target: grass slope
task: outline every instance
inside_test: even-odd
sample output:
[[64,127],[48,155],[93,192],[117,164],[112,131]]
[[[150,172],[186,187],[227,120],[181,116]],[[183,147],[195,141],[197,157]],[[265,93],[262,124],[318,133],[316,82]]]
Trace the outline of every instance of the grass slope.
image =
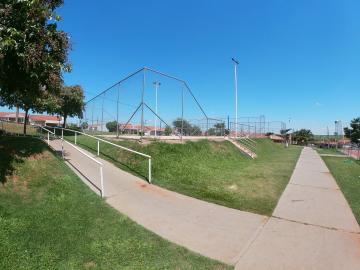
[[[238,149],[229,142],[217,142],[206,140],[195,142],[188,141],[184,144],[172,144],[161,142],[152,142],[151,144],[143,145],[133,141],[122,141],[117,143],[148,154],[153,157],[153,182],[158,185],[177,192],[229,207],[261,214],[270,215],[274,209],[280,196],[289,180],[301,150],[300,147],[292,146],[288,149],[267,139],[259,139],[257,146],[258,157],[255,161],[240,153]],[[107,144],[101,143],[101,156],[121,168],[143,177],[147,177],[147,159],[135,155],[113,147]],[[98,145],[94,139],[83,136],[78,136],[78,144],[86,149],[95,153]]]
[[322,156],[322,157],[343,193],[349,204],[359,224],[360,224],[360,162],[355,160],[351,158],[340,158],[334,157]]
[[154,269],[226,269],[230,267],[195,254],[181,247],[174,245],[144,229],[110,207],[100,198],[87,188],[59,158],[53,155],[41,141],[35,139],[18,137],[0,137],[0,197],[0,269]]
[[317,148],[316,150],[320,155],[323,154],[328,154],[332,155],[330,154],[337,155],[344,155],[339,149],[333,148]]

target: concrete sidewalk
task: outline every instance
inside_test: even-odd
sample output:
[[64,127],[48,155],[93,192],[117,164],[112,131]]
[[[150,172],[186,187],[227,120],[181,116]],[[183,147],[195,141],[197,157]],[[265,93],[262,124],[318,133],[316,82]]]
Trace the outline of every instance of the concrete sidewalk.
[[[104,185],[106,200],[109,204],[139,224],[170,241],[185,247],[202,255],[230,264],[235,265],[241,255],[249,246],[267,221],[268,217],[232,209],[209,203],[179,194],[148,183],[130,174],[119,169],[112,164],[87,152],[89,154],[104,164]],[[65,156],[68,163],[77,173],[95,192],[99,192],[96,186],[100,188],[99,177],[99,166],[69,145],[64,144]],[[61,140],[54,140],[49,143],[56,151],[61,151]]]
[[272,269],[276,270],[285,269],[349,270],[360,270],[360,228],[354,217],[348,204],[325,164],[317,153],[310,148],[304,148],[289,183],[279,201],[273,215],[253,242],[240,258],[235,269]]
[[[104,173],[106,201],[112,206],[146,228],[171,241],[203,255],[232,265],[236,265],[236,269],[251,269],[296,270],[301,269],[332,270],[360,270],[360,229],[344,197],[323,161],[315,151],[309,148],[304,148],[291,178],[271,218],[228,208],[195,199],[155,186],[117,168],[109,162],[95,157],[104,164]],[[98,192],[95,186],[100,186],[98,165],[65,143],[65,157],[70,165],[94,191]],[[57,151],[61,150],[60,140],[53,140],[50,145]]]

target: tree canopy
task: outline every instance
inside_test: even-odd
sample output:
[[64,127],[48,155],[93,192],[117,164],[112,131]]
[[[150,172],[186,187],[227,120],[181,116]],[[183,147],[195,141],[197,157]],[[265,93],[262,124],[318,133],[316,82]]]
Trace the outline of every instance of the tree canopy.
[[112,122],[107,122],[106,124],[106,128],[107,128],[109,132],[113,132],[117,131],[117,125],[118,125],[117,121],[110,121]]
[[66,125],[66,121],[68,117],[73,117],[78,116],[76,117],[82,118],[83,116],[84,104],[84,96],[82,87],[79,85],[76,85],[72,86],[64,86],[61,91],[58,99],[59,101],[57,111],[57,113],[64,117],[63,126],[64,128]]
[[179,132],[183,131],[183,134],[181,135],[192,135],[194,136],[203,134],[199,126],[193,125],[188,121],[184,119],[180,118],[177,118],[177,119],[173,121],[173,125],[177,130]]
[[[38,111],[42,111],[44,107],[42,102],[38,102],[45,96],[53,93],[59,93],[62,83],[62,72],[66,71],[70,71],[71,67],[68,61],[68,51],[70,47],[69,39],[66,33],[57,29],[57,23],[61,18],[55,13],[55,9],[63,4],[63,0],[36,0],[28,1],[6,0],[0,2],[0,97],[2,105],[6,105],[10,107],[16,106],[24,110],[27,119],[29,110]],[[26,133],[26,120],[24,126],[24,133]]]
[[345,128],[344,129],[345,136],[351,140],[351,142],[356,143],[360,143],[359,141],[360,139],[360,117],[357,117],[352,120],[350,124],[350,128],[347,127]]
[[292,137],[294,141],[295,141],[299,144],[304,145],[308,144],[312,139],[313,141],[313,135],[311,131],[312,130],[305,129],[301,129],[297,131],[296,130],[293,134],[292,132]]

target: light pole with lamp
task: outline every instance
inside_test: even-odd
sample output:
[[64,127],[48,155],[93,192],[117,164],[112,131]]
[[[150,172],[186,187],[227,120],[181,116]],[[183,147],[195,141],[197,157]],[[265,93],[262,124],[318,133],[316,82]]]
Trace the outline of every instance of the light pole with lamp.
[[155,87],[155,115],[156,113],[155,118],[155,124],[154,122],[155,128],[155,138],[157,135],[157,118],[158,113],[157,109],[158,103],[158,88],[160,87],[161,83],[156,81],[154,82],[153,83]]
[[235,138],[237,138],[238,122],[238,105],[237,96],[238,92],[237,85],[237,66],[239,63],[238,61],[233,58],[231,60],[233,61],[234,65],[234,75],[235,93]]

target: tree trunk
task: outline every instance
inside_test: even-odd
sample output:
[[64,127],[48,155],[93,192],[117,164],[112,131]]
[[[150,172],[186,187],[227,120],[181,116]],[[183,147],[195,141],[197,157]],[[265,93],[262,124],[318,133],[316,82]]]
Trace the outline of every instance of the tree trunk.
[[20,122],[18,121],[19,119],[19,108],[17,105],[16,110],[16,123]]
[[65,128],[66,127],[66,123],[67,115],[65,114],[63,118],[63,128]]
[[24,123],[23,130],[23,134],[26,135],[26,126],[28,118],[28,113],[29,109],[25,109],[25,114]]

